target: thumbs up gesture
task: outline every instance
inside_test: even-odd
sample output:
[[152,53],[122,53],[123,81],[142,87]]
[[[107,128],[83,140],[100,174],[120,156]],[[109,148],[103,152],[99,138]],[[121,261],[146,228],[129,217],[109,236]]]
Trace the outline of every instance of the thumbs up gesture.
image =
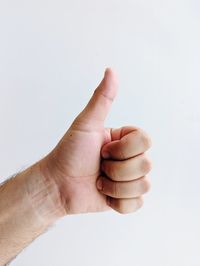
[[56,146],[41,162],[41,169],[42,173],[46,178],[54,180],[59,192],[61,202],[67,214],[76,214],[80,213],[105,211],[113,209],[120,213],[129,213],[134,211],[142,206],[142,195],[149,190],[149,182],[146,176],[151,168],[151,164],[145,153],[150,147],[151,142],[148,136],[143,130],[131,126],[123,127],[116,129],[104,127],[104,122],[117,92],[117,78],[112,69],[107,68],[102,81],[96,89],[92,97],[83,111],[79,114],[63,137]]

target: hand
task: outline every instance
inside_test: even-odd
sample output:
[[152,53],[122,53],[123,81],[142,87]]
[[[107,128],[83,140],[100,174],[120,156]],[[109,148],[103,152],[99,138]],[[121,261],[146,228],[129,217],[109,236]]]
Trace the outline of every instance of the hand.
[[66,214],[76,214],[80,213],[105,211],[112,208],[121,213],[127,213],[132,212],[142,206],[142,194],[148,191],[150,185],[145,175],[150,171],[151,163],[144,153],[150,146],[151,141],[146,133],[138,128],[129,126],[116,129],[104,128],[104,121],[109,111],[111,105],[116,95],[117,87],[117,78],[114,72],[108,68],[105,72],[104,78],[98,86],[89,102],[85,108],[74,121],[66,133],[57,145],[40,163],[40,167],[43,175],[54,181],[59,190],[61,201],[66,211]]

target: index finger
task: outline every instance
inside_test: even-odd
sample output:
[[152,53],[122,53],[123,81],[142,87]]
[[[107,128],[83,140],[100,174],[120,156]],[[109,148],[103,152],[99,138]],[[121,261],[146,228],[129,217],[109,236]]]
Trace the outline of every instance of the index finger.
[[128,127],[124,127],[117,129],[110,129],[111,138],[111,142],[108,143],[103,146],[101,152],[102,157],[105,159],[125,160],[136,156],[142,153],[143,153],[149,149],[151,145],[151,140],[147,133],[142,130],[143,129],[131,127],[130,126]]

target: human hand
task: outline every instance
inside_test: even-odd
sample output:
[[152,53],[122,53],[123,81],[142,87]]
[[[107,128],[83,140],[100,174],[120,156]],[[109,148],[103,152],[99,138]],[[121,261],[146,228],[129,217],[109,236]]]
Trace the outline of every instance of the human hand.
[[149,182],[145,175],[150,171],[151,163],[144,153],[149,149],[151,142],[147,134],[142,130],[138,128],[130,126],[124,127],[118,129],[104,128],[104,121],[109,111],[111,105],[116,95],[118,85],[116,75],[109,67],[105,72],[104,78],[98,86],[89,102],[83,111],[79,114],[63,137],[52,151],[44,158],[40,162],[40,168],[42,173],[45,177],[55,181],[55,183],[58,188],[61,201],[66,211],[66,214],[74,214],[90,212],[98,212],[113,209],[120,213],[127,213],[135,211],[142,206],[142,195],[149,190]]

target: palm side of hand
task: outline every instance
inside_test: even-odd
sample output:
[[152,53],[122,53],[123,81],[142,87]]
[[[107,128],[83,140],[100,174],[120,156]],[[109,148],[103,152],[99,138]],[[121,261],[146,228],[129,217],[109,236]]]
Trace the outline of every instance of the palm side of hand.
[[116,93],[117,85],[117,81],[110,69],[108,69],[105,73],[104,79],[100,83],[86,107],[79,115],[55,148],[46,158],[48,173],[45,174],[52,176],[59,188],[63,203],[67,213],[75,213],[104,211],[110,208],[106,203],[106,196],[99,192],[96,187],[96,181],[100,173],[100,165],[101,159],[100,152],[102,147],[105,143],[110,141],[110,137],[109,130],[105,130],[103,123]]
[[[44,160],[46,165],[44,175],[50,176],[55,182],[59,190],[61,201],[65,209],[67,214],[104,211],[112,208],[122,213],[131,212],[139,208],[142,204],[141,195],[147,191],[149,186],[145,176],[150,170],[150,161],[145,157],[144,153],[149,147],[150,142],[146,134],[140,130],[130,127],[123,128],[112,131],[104,128],[104,122],[116,93],[117,87],[116,78],[112,70],[107,69],[103,78],[86,107],[77,117],[61,140],[49,155]],[[104,151],[109,147],[112,155],[109,161],[102,157],[102,146]],[[96,182],[99,176],[103,180],[104,186],[104,190],[98,191]],[[106,201],[111,197],[112,201]]]
[[66,212],[71,214],[76,213],[105,211],[110,208],[106,203],[106,196],[99,192],[96,187],[96,181],[100,173],[100,164],[101,160],[100,153],[102,145],[108,141],[108,135],[106,130],[102,128],[97,131],[89,131],[77,126],[75,128],[71,127],[52,152],[51,157],[51,163],[54,167],[53,171],[56,183],[57,183],[63,197]]

